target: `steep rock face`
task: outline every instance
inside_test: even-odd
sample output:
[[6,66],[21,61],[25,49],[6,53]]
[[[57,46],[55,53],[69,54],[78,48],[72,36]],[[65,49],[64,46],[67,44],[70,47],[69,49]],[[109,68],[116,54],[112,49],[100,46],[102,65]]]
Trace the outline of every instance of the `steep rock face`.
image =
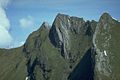
[[30,80],[40,80],[38,79],[43,80],[66,80],[68,73],[67,73],[69,70],[67,63],[65,62],[63,58],[61,58],[60,54],[56,48],[50,43],[49,36],[49,27],[47,23],[43,23],[41,27],[36,31],[31,34],[28,38],[25,44],[24,43],[24,47],[23,51],[25,55],[27,60],[27,64],[26,64],[28,75],[27,75]]
[[25,56],[27,60],[27,64],[26,64],[28,75],[27,75],[30,80],[36,80],[36,75],[34,73],[36,66],[38,66],[42,69],[42,73],[40,74],[46,73],[44,72],[50,71],[49,67],[47,66],[46,59],[42,53],[41,49],[41,45],[43,44],[46,39],[49,32],[49,26],[47,22],[44,22],[41,27],[41,28],[31,34],[28,38],[25,44],[24,45],[23,51]]
[[61,53],[62,53],[64,54],[60,54],[65,58],[68,59],[69,55],[68,57],[69,43],[69,35],[68,30],[70,27],[69,16],[67,15],[58,14],[54,22],[50,32],[50,36],[51,40],[56,47],[61,48]]
[[[72,17],[71,17],[67,15],[62,14],[58,14],[57,17],[56,17],[51,29],[50,30],[50,36],[49,34],[52,44],[53,42],[54,46],[60,48],[61,54],[65,59],[70,59],[71,51],[72,45],[73,47],[72,43],[75,42],[74,39],[75,37],[76,39],[77,40],[83,39],[82,38],[83,36],[85,40],[89,39],[89,40],[85,42],[88,42],[88,44],[92,42],[89,42],[91,37],[92,40],[92,36],[94,32],[94,28],[93,30],[91,26],[93,24],[91,23],[97,24],[93,22],[88,21],[86,22],[82,19],[84,18]],[[80,41],[76,41],[80,44]],[[81,44],[83,44],[82,42]],[[75,46],[74,47],[75,49]]]
[[[116,21],[113,19],[112,18],[108,13],[104,13],[101,17],[97,25],[95,33],[93,39],[94,46],[96,50],[96,54],[95,58],[96,62],[95,69],[96,77],[94,77],[98,80],[115,80],[120,79],[120,78],[118,74],[120,73],[118,73],[119,70],[117,66],[119,65],[115,65],[120,63],[116,61],[118,60],[114,61],[115,57],[115,56],[119,56],[118,53],[119,53],[118,48],[119,47],[120,48],[116,43],[120,44],[119,43],[119,42],[118,37],[120,36],[118,32],[117,34],[117,29],[120,29],[120,23]],[[117,47],[113,46],[114,45],[116,44]],[[117,39],[118,41],[116,41]],[[116,70],[117,70],[118,70],[117,72]]]
[[84,22],[83,18],[74,17],[70,17],[71,28],[70,26],[71,31],[75,33],[75,34],[79,34],[82,33],[81,27],[82,28],[85,24],[85,20]]
[[8,49],[0,49],[0,80],[53,80],[119,80],[120,78],[120,69],[119,52],[120,46],[117,44],[120,44],[119,39],[120,34],[118,33],[120,29],[120,22],[117,21],[113,19],[112,18],[108,13],[104,13],[101,17],[99,21],[97,22],[93,20],[91,21],[84,21],[83,18],[73,17],[63,14],[58,14],[55,19],[51,27],[47,22],[44,22],[40,28],[32,33],[30,35],[26,41],[24,45],[18,48],[12,49],[6,50]]

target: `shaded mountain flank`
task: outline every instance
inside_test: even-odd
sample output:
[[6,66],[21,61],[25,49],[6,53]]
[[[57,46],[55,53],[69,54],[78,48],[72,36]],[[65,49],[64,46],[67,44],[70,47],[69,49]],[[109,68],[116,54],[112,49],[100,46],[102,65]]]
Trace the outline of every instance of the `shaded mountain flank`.
[[0,49],[0,80],[120,80],[120,32],[120,22],[114,19],[107,13],[103,13],[98,22],[93,20],[91,21],[85,21],[83,18],[73,17],[63,14],[58,14],[55,19],[51,27],[47,22],[44,22],[38,30],[30,34],[26,41],[24,45],[18,48],[10,49]]

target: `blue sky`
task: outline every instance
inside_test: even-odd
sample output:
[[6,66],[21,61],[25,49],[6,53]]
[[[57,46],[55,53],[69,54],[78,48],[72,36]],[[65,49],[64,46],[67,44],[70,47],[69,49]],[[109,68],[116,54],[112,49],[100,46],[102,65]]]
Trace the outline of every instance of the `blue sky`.
[[0,0],[0,20],[2,20],[2,22],[0,24],[0,47],[2,48],[17,47],[23,44],[30,33],[39,28],[44,21],[47,21],[51,26],[55,17],[58,13],[62,13],[67,14],[71,16],[75,16],[82,17],[86,20],[91,20],[93,19],[98,21],[99,17],[101,16],[103,12],[109,12],[110,15],[115,18],[119,20],[120,20],[120,1],[118,0]]

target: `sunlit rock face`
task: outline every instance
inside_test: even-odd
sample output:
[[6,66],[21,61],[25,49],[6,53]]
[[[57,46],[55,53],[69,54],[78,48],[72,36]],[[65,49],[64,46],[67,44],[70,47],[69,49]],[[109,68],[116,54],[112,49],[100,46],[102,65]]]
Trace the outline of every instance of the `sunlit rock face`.
[[52,25],[51,26],[46,22],[44,22],[38,30],[30,34],[26,41],[24,45],[18,48],[10,49],[9,50],[5,49],[0,49],[0,80],[119,80],[120,78],[120,57],[119,59],[120,53],[119,55],[120,49],[120,33],[119,35],[120,27],[120,22],[117,21],[112,18],[108,13],[104,13],[100,18],[98,22],[93,20],[91,21],[87,20],[86,22],[83,18],[80,18],[59,13],[56,17]]
[[69,33],[70,25],[69,16],[68,15],[58,14],[57,17],[56,17],[54,22],[52,26],[50,36],[51,40],[56,47],[61,48],[61,52],[64,53],[60,55],[64,56],[67,60],[69,56],[68,55],[68,51],[70,46],[69,45]]
[[[113,19],[112,18],[108,13],[104,13],[100,18],[100,19],[97,25],[93,39],[94,48],[96,49],[95,64],[96,62],[95,69],[96,77],[94,77],[98,80],[115,80],[120,79],[119,74],[118,72],[120,69],[117,67],[120,66],[116,64],[119,64],[118,60],[115,60],[116,57],[120,55],[118,54],[119,52],[118,47],[120,48],[120,46],[117,46],[116,42],[117,43],[119,44],[119,42],[118,38],[120,35],[120,34],[116,32],[120,29],[119,25],[120,27],[120,23],[117,21]],[[117,69],[118,71],[116,71]],[[116,47],[115,45],[116,44]]]
[[90,21],[92,22],[88,21],[86,22],[82,19],[84,18],[73,17],[73,16],[71,17],[67,15],[63,14],[58,14],[56,17],[50,30],[50,39],[54,46],[60,48],[61,52],[61,55],[66,59],[70,59],[70,55],[71,51],[70,51],[73,46],[72,45],[74,37],[76,37],[76,40],[80,39],[79,38],[84,36],[86,39],[87,41],[87,37],[90,36],[89,38],[92,37],[93,33],[94,33],[94,29],[92,29],[91,25],[95,23],[95,24],[97,23]]

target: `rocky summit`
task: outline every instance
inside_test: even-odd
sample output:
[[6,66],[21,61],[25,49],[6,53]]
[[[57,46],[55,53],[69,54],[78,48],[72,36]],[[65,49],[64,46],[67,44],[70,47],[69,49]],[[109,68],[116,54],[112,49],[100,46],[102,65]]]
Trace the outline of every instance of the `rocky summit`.
[[107,13],[103,13],[99,20],[99,21],[92,20],[90,21],[86,21],[82,18],[80,18],[59,13],[56,17],[51,27],[47,22],[44,22],[38,30],[30,34],[26,41],[24,45],[20,47],[11,49],[0,49],[0,80],[120,80],[120,32],[120,22],[114,19]]

